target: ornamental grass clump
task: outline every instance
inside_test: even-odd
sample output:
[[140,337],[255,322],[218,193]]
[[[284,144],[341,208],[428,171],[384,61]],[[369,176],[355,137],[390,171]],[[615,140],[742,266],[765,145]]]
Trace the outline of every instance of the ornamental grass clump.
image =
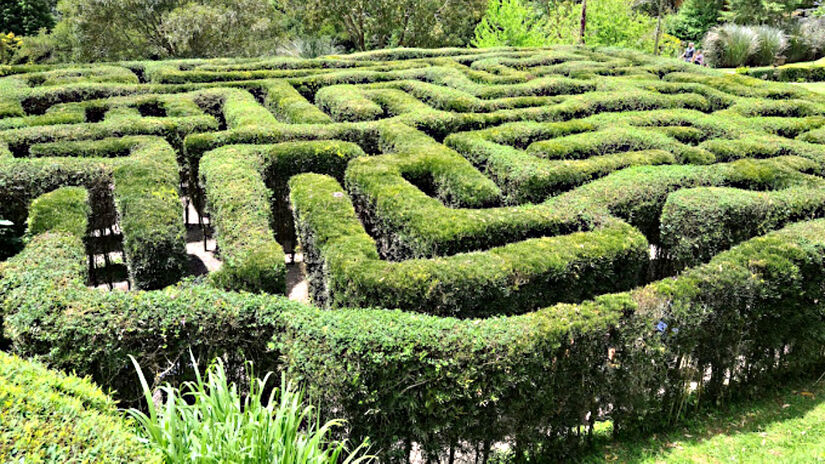
[[745,65],[750,57],[755,53],[759,46],[759,38],[755,31],[750,27],[733,24],[727,24],[713,28],[704,39],[704,45],[706,49],[706,54],[711,64],[716,67],[736,67]]
[[260,379],[253,376],[250,368],[246,372],[251,380],[248,393],[242,391],[236,383],[228,381],[223,363],[219,360],[207,369],[203,378],[196,366],[196,381],[186,382],[178,388],[167,385],[159,388],[163,398],[162,404],[155,404],[152,393],[136,360],[132,359],[138,373],[148,407],[148,414],[135,409],[127,411],[139,425],[139,436],[162,455],[166,463],[239,463],[250,464],[267,463],[290,464],[355,464],[372,461],[373,457],[366,455],[367,442],[362,443],[350,452],[345,441],[334,440],[331,435],[333,430],[344,425],[343,420],[332,420],[322,424],[317,409],[305,403],[303,393],[282,376],[280,388],[273,388],[269,394],[265,394],[271,373]]

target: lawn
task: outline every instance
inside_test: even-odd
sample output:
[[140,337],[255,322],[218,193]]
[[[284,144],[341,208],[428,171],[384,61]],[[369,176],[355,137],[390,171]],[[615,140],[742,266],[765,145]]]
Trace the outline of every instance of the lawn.
[[819,93],[825,94],[825,82],[818,82],[814,83],[799,83],[795,85],[797,85],[811,91]]
[[757,401],[743,402],[722,406],[719,410],[698,415],[681,427],[669,433],[653,435],[645,439],[616,442],[605,440],[598,445],[592,454],[582,460],[587,463],[606,462],[639,463],[796,463],[825,462],[825,381],[802,383],[764,396]]

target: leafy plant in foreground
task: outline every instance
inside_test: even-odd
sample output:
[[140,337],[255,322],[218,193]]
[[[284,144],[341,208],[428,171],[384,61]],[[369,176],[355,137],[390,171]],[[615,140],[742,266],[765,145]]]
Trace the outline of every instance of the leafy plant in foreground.
[[260,379],[254,377],[250,368],[247,373],[251,379],[248,394],[242,393],[237,384],[228,381],[224,365],[220,360],[207,369],[203,378],[196,366],[196,381],[185,382],[179,389],[168,385],[159,388],[165,399],[159,406],[154,403],[152,393],[136,360],[130,356],[138,374],[148,406],[148,415],[136,409],[127,411],[139,424],[139,433],[152,447],[161,452],[167,463],[203,463],[356,464],[372,460],[371,456],[364,455],[368,443],[362,443],[349,453],[346,441],[336,441],[329,438],[333,429],[343,425],[343,420],[333,420],[322,424],[316,409],[305,404],[304,395],[282,376],[280,389],[276,388],[266,397],[267,384],[271,373]]

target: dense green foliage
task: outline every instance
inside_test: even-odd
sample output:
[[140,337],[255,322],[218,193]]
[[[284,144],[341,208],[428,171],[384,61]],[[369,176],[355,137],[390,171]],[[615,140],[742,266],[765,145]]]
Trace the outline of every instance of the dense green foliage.
[[726,0],[725,9],[721,12],[720,17],[722,20],[738,24],[779,25],[788,20],[791,13],[800,8],[810,7],[815,3],[811,0]]
[[370,460],[370,456],[360,456],[368,444],[363,443],[350,452],[346,443],[329,440],[335,428],[342,427],[345,423],[334,420],[322,424],[316,409],[305,403],[304,394],[282,377],[280,386],[267,395],[270,372],[262,379],[256,378],[250,368],[246,375],[250,378],[248,388],[229,382],[223,363],[219,359],[217,364],[210,366],[203,375],[196,369],[196,381],[184,383],[181,387],[164,386],[160,389],[165,396],[163,404],[156,406],[150,389],[139,366],[135,361],[149,413],[134,409],[127,411],[140,425],[142,435],[153,449],[163,456],[166,464],[183,464],[197,462],[267,464],[356,464]]
[[[0,264],[0,304],[5,348],[90,377],[130,406],[148,407],[127,356],[131,355],[146,370],[148,389],[196,380],[195,365],[222,358],[228,384],[249,385],[241,366],[248,358],[262,371],[284,372],[306,387],[323,412],[342,417],[355,444],[367,437],[385,461],[449,459],[450,454],[485,458],[494,443],[507,443],[517,456],[560,461],[589,440],[601,421],[612,421],[614,435],[663,427],[707,404],[757,392],[783,380],[822,369],[825,200],[820,193],[825,173],[825,98],[803,88],[731,74],[617,48],[555,47],[546,49],[398,49],[305,60],[292,58],[130,61],[96,65],[0,67],[0,212],[22,235],[28,219],[27,247]],[[221,270],[187,279],[182,195],[212,222]],[[104,291],[89,282],[101,230],[117,229],[133,291]],[[285,273],[301,270],[284,259],[302,254],[313,306],[288,300]]]
[[16,0],[12,1],[7,1],[0,5],[0,32],[6,33],[11,32],[17,35],[33,35],[42,29],[51,29],[55,23],[55,19],[53,15],[53,10],[56,2],[53,0]]
[[267,0],[206,0],[195,2],[176,0],[165,0],[154,2],[136,2],[125,0],[60,0],[57,7],[61,19],[53,34],[53,39],[71,46],[69,59],[76,61],[88,61],[139,58],[194,57],[271,54],[275,49],[280,34],[274,4]]
[[719,15],[726,0],[685,0],[675,16],[673,16],[668,26],[669,32],[684,40],[698,42],[702,40],[707,32],[713,27],[719,23]]
[[372,0],[353,3],[346,0],[314,0],[307,2],[292,0],[199,0],[195,1],[165,0],[153,3],[113,0],[13,0],[0,8],[0,33],[13,32],[25,40],[0,48],[0,62],[18,63],[160,58],[285,55],[311,58],[319,56],[390,47],[463,47],[538,46],[585,43],[598,46],[619,46],[676,56],[685,47],[680,41],[702,42],[709,30],[724,23],[781,28],[791,44],[784,56],[788,61],[802,61],[823,55],[820,25],[815,0],[711,0],[602,0],[590,2],[584,15],[582,0],[447,0]]
[[518,0],[493,0],[488,3],[486,14],[475,29],[472,45],[481,48],[504,46],[530,47],[540,46],[546,44],[546,39],[540,25],[536,20],[530,6]]
[[52,463],[75,462],[120,463],[124,464],[137,462],[159,464],[164,462],[159,453],[154,452],[140,442],[131,425],[123,420],[113,401],[87,379],[82,379],[47,369],[43,366],[0,351],[0,452],[2,462],[35,462]]

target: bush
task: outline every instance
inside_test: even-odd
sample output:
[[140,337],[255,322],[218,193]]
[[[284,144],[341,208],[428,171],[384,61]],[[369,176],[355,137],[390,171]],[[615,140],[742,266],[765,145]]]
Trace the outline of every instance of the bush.
[[149,414],[133,409],[127,411],[140,425],[141,435],[158,454],[162,454],[167,464],[184,463],[196,461],[295,464],[356,464],[369,461],[371,457],[362,455],[367,446],[366,441],[349,452],[346,442],[339,442],[329,439],[335,429],[344,425],[344,421],[334,420],[322,424],[318,412],[311,406],[305,404],[304,395],[282,376],[280,389],[274,388],[269,395],[264,396],[272,387],[267,385],[271,372],[262,379],[255,378],[251,368],[242,376],[249,379],[249,386],[240,386],[228,380],[223,363],[220,359],[206,370],[204,379],[196,369],[196,382],[186,382],[179,387],[165,386],[160,389],[165,397],[162,405],[156,406],[150,389],[136,361],[132,358],[138,372]]
[[788,47],[788,41],[785,33],[778,29],[767,26],[760,26],[753,28],[757,36],[758,45],[750,62],[752,65],[769,65],[773,64],[780,59],[781,55]]
[[27,361],[0,351],[0,401],[4,405],[0,412],[0,460],[7,462],[62,462],[81,461],[105,463],[132,463],[136,462],[160,464],[164,462],[160,455],[142,444],[134,433],[132,424],[123,420],[114,402],[89,380],[66,375],[46,368],[41,364]]
[[[609,412],[618,431],[658,423],[657,415],[685,402],[683,396],[692,382],[705,382],[704,400],[745,392],[783,376],[811,371],[821,360],[821,303],[817,284],[823,277],[825,221],[801,223],[743,244],[674,279],[663,280],[629,293],[605,296],[577,305],[563,304],[520,316],[465,321],[392,311],[363,309],[319,310],[271,296],[226,293],[199,286],[184,285],[159,292],[103,293],[85,288],[78,279],[83,273],[85,256],[79,236],[47,231],[33,238],[23,253],[0,265],[0,296],[8,334],[15,350],[43,356],[50,364],[88,372],[127,399],[136,391],[127,379],[126,353],[131,353],[154,372],[165,372],[164,380],[185,380],[188,366],[179,359],[190,345],[198,360],[220,355],[236,363],[240,353],[266,368],[273,368],[275,359],[282,359],[290,372],[309,382],[326,406],[342,413],[358,438],[369,435],[388,457],[405,455],[411,442],[421,443],[423,452],[433,457],[458,442],[479,443],[517,438],[548,453],[577,444],[586,437],[572,432],[579,426],[592,431],[593,422],[581,419]],[[589,187],[590,195],[613,199],[612,211],[637,218],[658,217],[658,213],[647,213],[653,194],[642,194],[658,184],[680,185],[718,180],[722,174],[749,188],[777,188],[799,178],[799,172],[778,170],[779,162],[767,161],[705,167],[688,166],[647,168],[614,175],[625,183]],[[614,199],[613,192],[623,192],[625,199]],[[613,347],[617,357],[604,356]],[[663,204],[667,195],[657,194]]]
[[[429,260],[419,259],[393,263],[379,260],[372,240],[363,230],[351,204],[345,197],[339,184],[326,176],[305,174],[290,180],[290,196],[310,276],[311,292],[317,305],[340,307],[349,304],[398,308],[435,314],[476,317],[497,314],[514,314],[534,309],[532,301],[573,301],[607,291],[631,287],[637,283],[647,243],[642,237],[631,232],[625,224],[609,222],[591,232],[529,240],[481,252],[463,254]],[[595,275],[612,275],[606,288],[595,282]],[[573,291],[557,292],[549,288],[577,289]],[[547,281],[555,283],[547,287]]]
[[676,15],[670,17],[667,26],[668,32],[685,41],[700,42],[711,28],[719,24],[719,14],[724,4],[724,0],[687,0],[683,2]]
[[744,66],[753,55],[760,48],[759,35],[750,27],[733,24],[726,24],[711,29],[706,36],[703,41],[709,63],[716,67],[734,68]]

